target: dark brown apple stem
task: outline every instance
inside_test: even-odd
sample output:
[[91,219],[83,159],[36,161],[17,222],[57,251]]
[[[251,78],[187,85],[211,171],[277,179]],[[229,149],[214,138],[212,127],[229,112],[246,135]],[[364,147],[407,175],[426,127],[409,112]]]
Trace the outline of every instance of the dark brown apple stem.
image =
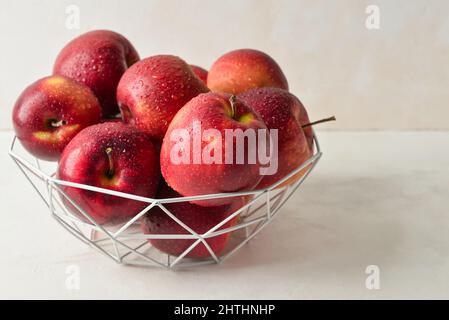
[[303,129],[307,127],[315,125],[321,123],[332,121],[336,121],[336,117],[334,116],[331,117],[319,120],[302,125],[302,127]]
[[112,153],[112,149],[111,147],[107,147],[105,151],[107,155],[109,163],[109,168],[107,172],[107,174],[110,178],[111,177],[114,175],[114,165],[111,153]]
[[235,114],[235,109],[236,97],[235,95],[231,95],[231,97],[229,99],[231,107],[231,118],[234,118]]
[[61,120],[57,121],[56,120],[52,120],[50,123],[51,126],[55,128],[62,126],[66,124],[66,121],[65,120]]

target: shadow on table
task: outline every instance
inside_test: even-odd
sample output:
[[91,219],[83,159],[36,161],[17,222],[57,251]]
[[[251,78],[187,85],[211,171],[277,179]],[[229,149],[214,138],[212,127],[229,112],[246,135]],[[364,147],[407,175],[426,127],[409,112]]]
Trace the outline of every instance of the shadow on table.
[[327,178],[323,176],[312,177],[285,205],[276,219],[245,247],[218,268],[234,269],[275,266],[283,268],[296,268],[300,273],[303,267],[313,265],[316,272],[333,272],[339,274],[354,269],[359,270],[371,264],[382,265],[393,261],[399,245],[404,241],[403,220],[399,219],[398,212],[407,212],[413,205],[405,194],[398,178],[394,176],[382,177],[362,177],[352,180],[342,177]]

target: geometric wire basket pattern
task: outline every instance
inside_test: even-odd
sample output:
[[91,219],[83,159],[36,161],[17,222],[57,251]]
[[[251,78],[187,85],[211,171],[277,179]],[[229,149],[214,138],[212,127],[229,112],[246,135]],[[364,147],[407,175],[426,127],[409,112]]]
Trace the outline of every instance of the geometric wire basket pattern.
[[[79,240],[118,263],[122,264],[148,266],[157,266],[171,269],[209,264],[217,264],[224,261],[236,252],[273,220],[281,208],[307,177],[319,160],[322,154],[317,138],[314,132],[315,153],[299,167],[281,180],[266,189],[240,192],[215,194],[196,196],[160,199],[156,199],[60,180],[55,177],[55,164],[39,160],[35,158],[27,159],[30,155],[22,149],[14,136],[10,147],[9,154],[48,208],[52,217],[63,227]],[[143,202],[147,203],[146,207],[130,220],[118,226],[108,227],[100,225],[80,207],[63,191],[63,187],[73,187]],[[252,196],[251,200],[206,232],[199,234],[181,221],[164,206],[169,203],[217,198],[232,197],[237,196]],[[147,214],[151,214],[151,208],[159,208],[186,230],[186,234],[144,234],[139,227],[141,217]],[[159,251],[150,244],[149,239],[174,240],[190,239],[193,243],[179,255],[175,256]],[[230,239],[225,250],[216,255],[206,240],[226,233],[230,233]],[[196,246],[203,244],[210,255],[208,258],[196,259],[186,257]],[[87,223],[68,211],[62,202],[62,197],[74,207],[91,223]],[[281,185],[297,173],[307,168],[302,177],[290,185]],[[226,228],[221,228],[228,222],[236,217],[240,218],[236,224]],[[44,165],[50,166],[47,170]]]

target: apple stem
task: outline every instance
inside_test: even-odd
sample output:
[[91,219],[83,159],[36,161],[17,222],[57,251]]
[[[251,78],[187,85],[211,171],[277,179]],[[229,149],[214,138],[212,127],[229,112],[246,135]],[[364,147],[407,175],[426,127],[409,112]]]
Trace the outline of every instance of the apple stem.
[[336,117],[334,116],[331,117],[319,120],[302,125],[302,127],[303,129],[307,127],[315,125],[321,123],[332,121],[336,121]]
[[110,177],[112,177],[114,173],[114,164],[113,162],[111,152],[112,154],[112,149],[111,147],[107,147],[105,151],[107,155],[109,163],[109,168],[107,172],[107,175]]
[[66,121],[61,119],[61,120],[58,121],[54,120],[50,122],[51,126],[56,128],[62,126],[66,124]]
[[231,107],[231,118],[234,118],[235,114],[235,109],[236,97],[235,95],[231,95],[231,97],[229,99]]

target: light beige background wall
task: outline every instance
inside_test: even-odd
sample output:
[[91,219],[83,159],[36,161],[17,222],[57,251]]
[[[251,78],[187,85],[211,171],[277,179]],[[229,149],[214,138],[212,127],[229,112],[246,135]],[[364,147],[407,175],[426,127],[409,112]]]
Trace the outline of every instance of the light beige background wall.
[[[234,48],[251,47],[266,51],[278,61],[288,77],[292,90],[306,104],[313,119],[335,114],[339,122],[322,126],[334,129],[449,129],[449,0],[275,0],[203,1],[198,0],[172,1],[141,0],[115,1],[108,0],[34,1],[0,0],[0,130],[11,129],[10,113],[15,100],[24,87],[38,78],[50,74],[53,61],[59,50],[70,39],[83,32],[98,28],[108,28],[123,33],[134,43],[142,57],[162,53],[176,54],[193,63],[208,67],[221,54]],[[369,30],[365,27],[366,7],[373,4],[380,8],[380,30]],[[73,4],[80,8],[80,29],[66,29],[66,7]]]

